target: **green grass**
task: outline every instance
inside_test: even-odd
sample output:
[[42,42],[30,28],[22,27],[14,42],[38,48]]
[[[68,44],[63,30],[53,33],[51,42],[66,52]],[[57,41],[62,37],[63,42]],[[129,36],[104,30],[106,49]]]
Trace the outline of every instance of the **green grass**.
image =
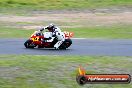
[[[131,74],[132,68],[131,69],[132,65],[132,57],[119,57],[99,56],[91,56],[93,57],[87,56],[44,56],[24,55],[0,55],[0,88],[90,88],[131,88],[132,86],[131,84],[98,84],[89,84],[84,86],[80,86],[76,83],[75,79],[79,65],[81,65],[88,71],[86,72],[90,74],[95,73],[102,73],[100,74],[107,73],[126,73]],[[123,64],[126,63],[128,64]]]
[[132,1],[130,0],[0,0],[0,8],[14,8],[19,9],[17,8],[26,9],[24,8],[33,9],[65,9],[80,8],[78,9],[83,8],[95,8],[102,7],[117,6],[130,6],[132,5]]
[[75,37],[83,38],[81,37],[86,38],[101,38],[116,39],[114,38],[118,39],[122,38],[120,39],[131,39],[132,37],[132,26],[128,25],[120,25],[122,26],[118,25],[112,25],[114,26],[109,26],[95,27],[81,28],[76,28],[66,29],[69,31],[73,31],[75,35]]
[[1,27],[0,30],[1,30],[0,34],[0,38],[25,38],[30,37],[30,35],[35,31],[33,30],[26,30],[13,28],[9,28]]
[[[62,29],[63,31],[67,31],[74,32],[74,37],[79,38],[99,38],[114,39],[132,39],[132,26],[128,25],[123,25],[117,26],[119,25],[114,25],[114,26],[94,27],[78,28],[74,28]],[[11,28],[7,28],[1,27],[0,30],[1,30],[0,34],[0,38],[26,38],[30,37],[30,35],[35,31],[33,30],[27,30],[21,29]]]

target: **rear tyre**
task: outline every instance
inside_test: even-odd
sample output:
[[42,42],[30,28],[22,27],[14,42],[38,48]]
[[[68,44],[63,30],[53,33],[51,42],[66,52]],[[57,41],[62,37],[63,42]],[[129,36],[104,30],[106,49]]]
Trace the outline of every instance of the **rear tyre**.
[[25,47],[28,48],[34,48],[36,46],[31,46],[32,41],[31,40],[27,40],[24,44]]
[[64,45],[62,45],[58,48],[61,50],[66,50],[66,46]]
[[67,48],[71,46],[72,42],[72,40],[70,39],[66,39],[64,42],[64,44],[66,47]]
[[66,48],[70,47],[71,43],[72,45],[72,40],[70,39],[65,39],[65,41],[63,43],[59,48],[59,49],[63,49],[66,50]]

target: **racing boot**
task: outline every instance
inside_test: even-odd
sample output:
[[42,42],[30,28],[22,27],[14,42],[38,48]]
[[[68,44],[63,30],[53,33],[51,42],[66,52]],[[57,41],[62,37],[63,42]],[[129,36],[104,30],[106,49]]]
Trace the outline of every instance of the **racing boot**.
[[56,50],[60,48],[58,47],[64,42],[62,41],[58,41],[54,46],[54,47]]

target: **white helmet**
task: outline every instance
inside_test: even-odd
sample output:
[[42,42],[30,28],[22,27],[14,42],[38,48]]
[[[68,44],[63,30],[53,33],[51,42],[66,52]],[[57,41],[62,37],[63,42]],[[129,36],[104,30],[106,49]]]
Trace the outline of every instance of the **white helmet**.
[[51,28],[55,26],[52,22],[51,25],[50,23],[48,27]]

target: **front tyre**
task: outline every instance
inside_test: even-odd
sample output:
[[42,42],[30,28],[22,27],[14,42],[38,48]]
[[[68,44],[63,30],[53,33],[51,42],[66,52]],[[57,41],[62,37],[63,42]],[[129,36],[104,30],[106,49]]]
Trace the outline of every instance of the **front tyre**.
[[24,44],[25,47],[28,48],[34,48],[36,46],[31,46],[32,41],[31,40],[27,40]]

